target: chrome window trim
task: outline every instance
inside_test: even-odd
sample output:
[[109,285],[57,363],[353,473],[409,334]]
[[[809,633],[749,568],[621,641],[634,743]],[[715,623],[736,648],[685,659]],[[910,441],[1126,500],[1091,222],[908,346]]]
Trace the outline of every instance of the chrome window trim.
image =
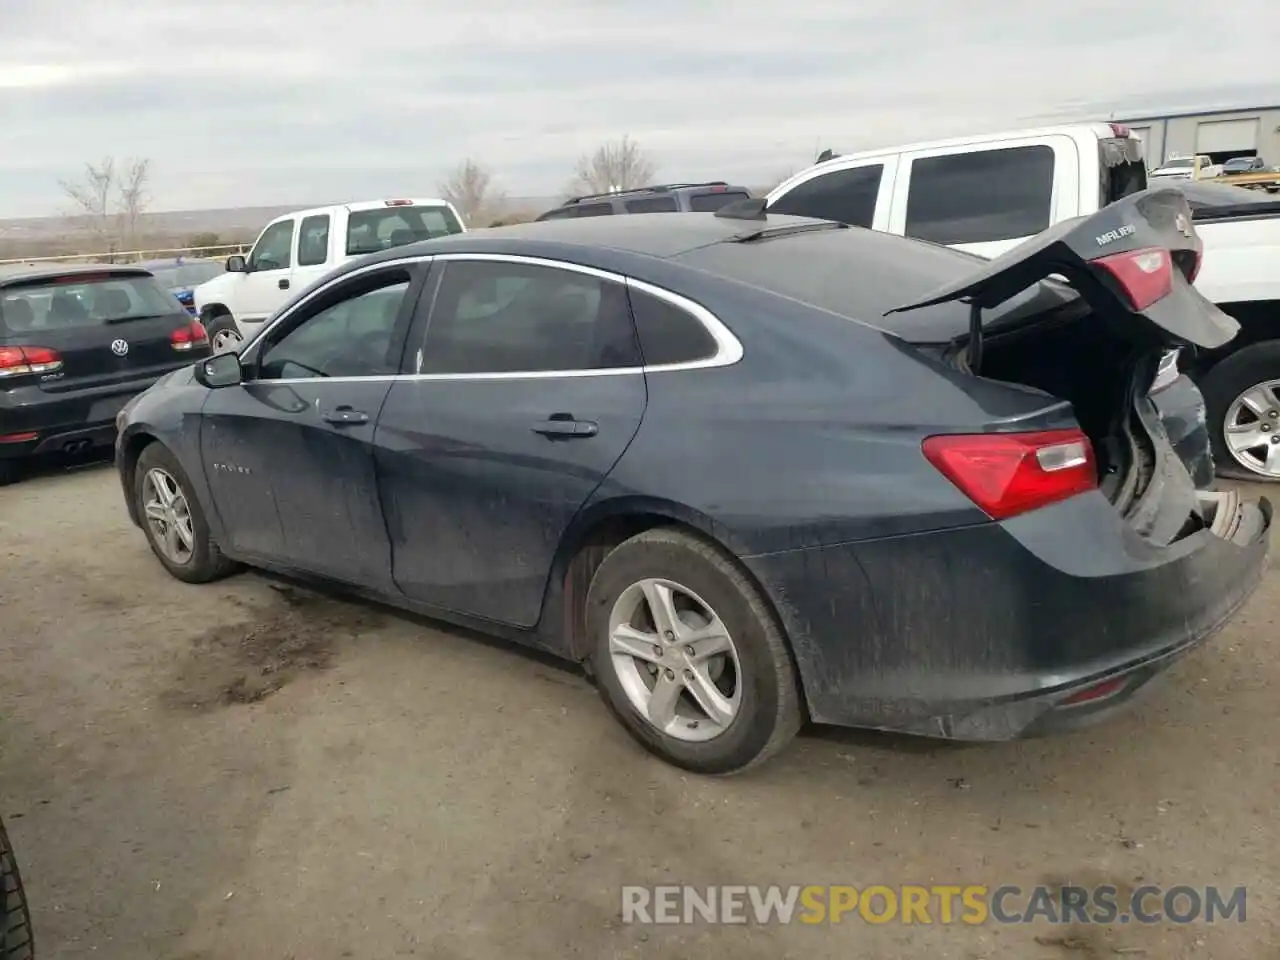
[[273,329],[334,286],[355,277],[380,270],[441,261],[477,261],[522,264],[564,270],[618,283],[665,301],[689,314],[711,334],[718,348],[711,357],[680,363],[582,370],[546,371],[521,371],[486,373],[402,374],[361,377],[323,377],[249,382],[280,384],[400,381],[485,381],[559,379],[675,372],[731,366],[741,360],[744,352],[741,342],[710,310],[693,300],[650,283],[608,271],[570,262],[526,255],[473,252],[460,252],[416,256],[380,262],[345,273],[322,284],[288,310],[265,324],[242,349],[241,353],[248,350]]

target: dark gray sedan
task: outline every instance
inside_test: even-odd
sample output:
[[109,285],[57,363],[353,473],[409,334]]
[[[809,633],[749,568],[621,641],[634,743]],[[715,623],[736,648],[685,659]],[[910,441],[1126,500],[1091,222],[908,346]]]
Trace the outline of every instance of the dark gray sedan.
[[616,718],[649,750],[686,769],[719,774],[748,768],[783,747],[805,720],[987,741],[1039,733],[1108,714],[1227,620],[1253,590],[1264,566],[1271,505],[1196,488],[1197,447],[1173,446],[1164,422],[1195,423],[1195,412],[1156,408],[1150,393],[1170,348],[1224,344],[1237,326],[1190,285],[1201,252],[1184,197],[1169,188],[1139,193],[1087,219],[1063,224],[990,263],[921,242],[821,221],[767,215],[755,200],[706,214],[579,219],[471,233],[400,248],[350,264],[298,296],[237,353],[220,355],[166,378],[120,414],[117,462],[129,511],[165,568],[183,581],[211,581],[247,563],[364,594],[584,663]]

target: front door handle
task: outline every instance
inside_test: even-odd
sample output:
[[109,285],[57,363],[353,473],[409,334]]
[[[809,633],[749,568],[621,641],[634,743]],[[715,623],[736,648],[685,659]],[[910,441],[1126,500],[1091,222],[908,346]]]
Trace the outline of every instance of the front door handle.
[[595,422],[578,420],[569,414],[553,414],[550,418],[532,426],[534,432],[553,439],[562,439],[592,437],[598,433],[598,426]]
[[290,280],[286,278],[278,280],[278,287],[282,290],[286,290],[290,288]]
[[355,410],[349,406],[343,405],[321,414],[321,418],[326,422],[338,426],[357,425],[367,423],[370,415],[363,411]]

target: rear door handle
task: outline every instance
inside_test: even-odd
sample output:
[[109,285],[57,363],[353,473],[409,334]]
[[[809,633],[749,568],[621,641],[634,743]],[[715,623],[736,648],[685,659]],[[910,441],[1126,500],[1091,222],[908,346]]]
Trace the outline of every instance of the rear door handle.
[[365,412],[356,410],[346,405],[342,405],[322,413],[321,418],[326,422],[338,426],[357,425],[367,423],[370,416]]
[[280,279],[278,282],[278,287],[282,290],[286,290],[290,288],[290,280],[286,278],[287,279]]
[[595,422],[576,420],[569,415],[557,414],[546,420],[536,424],[532,428],[534,432],[554,439],[562,439],[592,437],[598,433],[598,426]]

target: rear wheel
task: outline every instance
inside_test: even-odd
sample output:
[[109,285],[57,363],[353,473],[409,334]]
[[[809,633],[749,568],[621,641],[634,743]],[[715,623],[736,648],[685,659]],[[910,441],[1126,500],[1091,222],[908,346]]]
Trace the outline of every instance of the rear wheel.
[[802,709],[794,666],[779,624],[757,588],[731,558],[717,548],[679,529],[662,528],[639,534],[620,545],[603,560],[588,590],[585,623],[593,642],[592,664],[602,697],[612,713],[643,747],[673,764],[702,774],[737,773],[766,760],[789,742],[801,726]]
[[1220,474],[1239,479],[1280,482],[1280,341],[1267,341],[1244,348],[1221,361],[1204,376],[1200,386],[1205,399],[1214,457]]
[[142,452],[134,470],[134,492],[137,510],[152,549],[159,560],[174,577],[189,583],[203,583],[222,578],[235,571],[236,565],[225,557],[213,540],[205,517],[187,476],[173,454],[159,443],[153,443]]
[[204,323],[210,342],[211,349],[214,354],[222,353],[236,348],[243,342],[243,338],[239,331],[231,314],[226,312],[219,312],[209,316]]
[[30,960],[33,956],[33,942],[30,915],[20,874],[2,821],[0,821],[0,960]]

